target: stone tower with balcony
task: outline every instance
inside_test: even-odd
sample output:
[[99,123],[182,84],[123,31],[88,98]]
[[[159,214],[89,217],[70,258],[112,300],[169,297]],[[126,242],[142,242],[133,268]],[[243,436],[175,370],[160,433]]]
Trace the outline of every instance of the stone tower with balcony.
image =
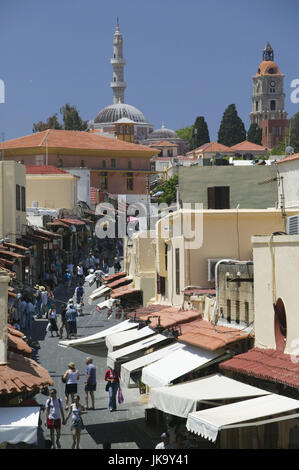
[[253,77],[252,111],[250,114],[251,123],[257,123],[262,129],[262,145],[270,149],[277,145],[286,136],[288,125],[287,114],[285,110],[285,97],[283,85],[284,76],[280,71],[277,65],[274,61],[274,52],[268,41],[263,51],[263,60],[259,66],[257,72]]
[[123,57],[123,38],[120,32],[119,27],[119,21],[117,17],[117,22],[116,31],[114,35],[113,44],[113,59],[112,57],[111,62],[113,69],[113,80],[111,83],[111,87],[113,91],[113,103],[116,104],[120,103],[124,103],[124,94],[126,86],[124,79],[124,71],[125,61]]

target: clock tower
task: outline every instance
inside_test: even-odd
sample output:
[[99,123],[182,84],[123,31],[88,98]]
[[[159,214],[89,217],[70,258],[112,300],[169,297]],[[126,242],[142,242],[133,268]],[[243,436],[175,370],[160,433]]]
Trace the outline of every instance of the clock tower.
[[272,148],[280,142],[285,136],[287,131],[288,125],[287,115],[284,104],[285,100],[285,95],[283,89],[283,83],[284,75],[280,73],[278,66],[274,61],[274,52],[268,41],[263,51],[263,60],[259,66],[257,72],[253,77],[252,111],[250,115],[251,124],[256,123],[261,127],[263,132],[262,137],[262,145],[268,148]]

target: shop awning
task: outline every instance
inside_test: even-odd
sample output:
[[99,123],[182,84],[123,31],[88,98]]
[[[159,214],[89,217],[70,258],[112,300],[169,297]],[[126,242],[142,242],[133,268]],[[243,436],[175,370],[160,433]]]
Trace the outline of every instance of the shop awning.
[[111,352],[126,346],[133,342],[140,340],[144,338],[155,334],[156,332],[152,329],[147,326],[139,330],[137,329],[121,332],[115,333],[106,337],[106,345],[110,353]]
[[150,353],[151,348],[165,341],[170,339],[161,334],[157,334],[149,338],[143,339],[143,340],[128,346],[108,353],[107,361],[107,365],[111,367],[115,367],[116,362],[122,363],[126,362],[131,359],[133,359],[132,355],[136,355],[137,357],[141,355],[145,354],[148,349]]
[[185,418],[187,418],[189,413],[196,411],[197,407],[200,402],[212,402],[216,400],[232,399],[266,395],[270,394],[270,392],[245,384],[219,374],[215,374],[207,377],[204,377],[177,385],[152,388],[150,392],[150,405],[166,413]]
[[211,364],[210,362],[223,355],[223,351],[213,352],[198,348],[193,348],[184,344],[185,347],[150,365],[144,368],[142,374],[142,382],[150,387],[159,387],[170,384],[174,380],[190,372]]
[[60,218],[62,219],[57,219],[59,220],[66,224],[73,225],[82,226],[86,225],[84,224],[86,223],[78,219],[72,219],[64,218]]
[[118,332],[128,330],[132,328],[135,328],[139,325],[129,320],[126,320],[113,326],[92,335],[80,339],[72,340],[59,341],[58,345],[62,347],[72,347],[80,350],[84,352],[88,352],[95,355],[103,356],[104,355],[106,356],[107,352],[105,340],[106,336]]
[[106,295],[110,292],[111,292],[111,288],[107,287],[103,285],[103,286],[100,287],[94,290],[90,295],[88,299],[88,303],[91,304],[92,304],[92,302]]
[[132,288],[126,289],[127,286],[124,286],[117,289],[112,290],[111,294],[111,298],[116,299],[121,297],[125,297],[134,294],[140,293],[143,292],[139,289]]
[[33,444],[37,442],[38,437],[37,435],[40,412],[40,407],[0,407],[0,443],[6,442],[12,444],[16,444],[22,442],[29,444]]
[[[214,442],[216,441],[218,433],[221,429],[227,429],[235,427],[257,426],[277,421],[291,419],[299,416],[298,412],[292,415],[288,414],[281,417],[272,417],[277,414],[286,413],[292,410],[299,410],[299,401],[281,395],[273,394],[265,396],[230,404],[195,412],[188,415],[186,426],[188,430]],[[269,417],[265,420],[252,422],[252,420]]]
[[146,355],[140,357],[136,359],[125,363],[121,365],[121,380],[124,385],[128,387],[130,386],[130,382],[131,374],[142,370],[142,368],[148,365],[153,363],[177,350],[184,348],[184,345],[176,342],[176,343],[170,345],[157,350],[153,352]]

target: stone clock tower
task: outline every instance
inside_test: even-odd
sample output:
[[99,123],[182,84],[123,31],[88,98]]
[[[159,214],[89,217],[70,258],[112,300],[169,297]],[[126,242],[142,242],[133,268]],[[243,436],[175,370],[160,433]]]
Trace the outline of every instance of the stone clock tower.
[[285,96],[283,88],[283,83],[284,75],[280,73],[278,66],[274,61],[274,53],[271,46],[268,42],[263,52],[263,60],[259,66],[257,72],[253,77],[252,111],[250,114],[251,123],[257,123],[263,130],[262,145],[270,149],[279,143],[285,136],[287,131],[288,125],[287,115],[284,104],[285,100]]

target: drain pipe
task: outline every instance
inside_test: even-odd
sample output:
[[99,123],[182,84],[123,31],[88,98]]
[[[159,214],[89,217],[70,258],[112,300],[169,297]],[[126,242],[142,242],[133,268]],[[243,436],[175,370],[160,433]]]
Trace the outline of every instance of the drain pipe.
[[218,266],[221,264],[237,263],[238,264],[246,264],[249,262],[251,262],[251,260],[245,261],[241,261],[233,259],[222,259],[218,261],[215,266],[215,282],[216,292],[216,296],[213,308],[212,314],[211,323],[215,324],[216,314],[217,307],[218,301]]

